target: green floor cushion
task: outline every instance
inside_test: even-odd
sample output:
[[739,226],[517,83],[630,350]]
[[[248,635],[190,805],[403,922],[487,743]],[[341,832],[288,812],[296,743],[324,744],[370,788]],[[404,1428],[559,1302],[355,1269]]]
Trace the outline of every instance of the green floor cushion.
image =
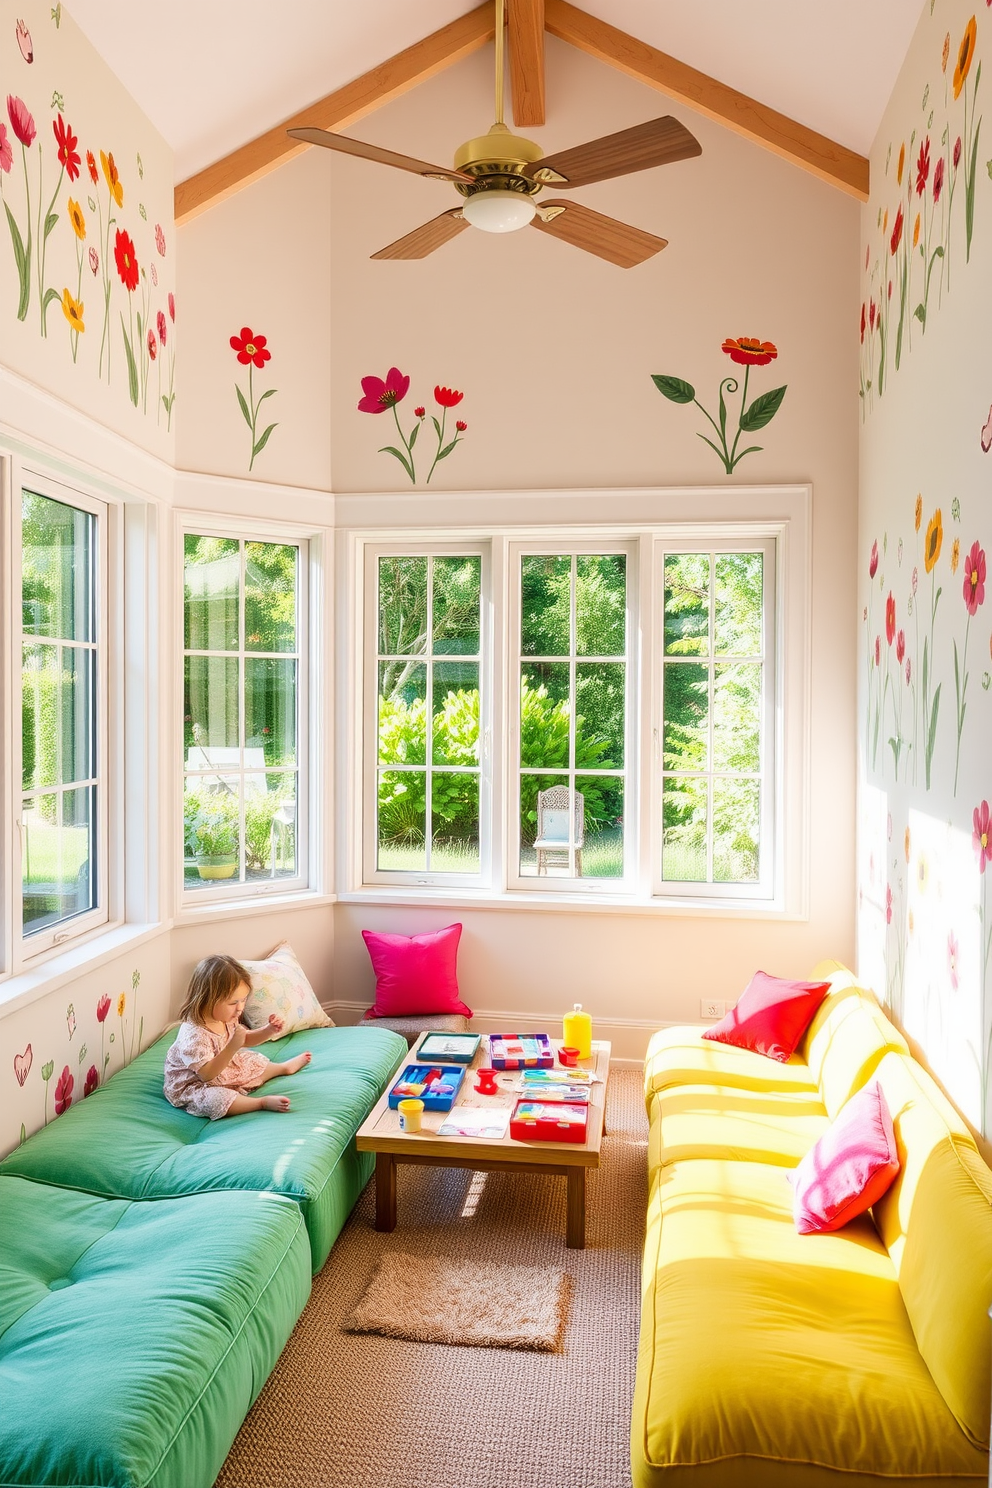
[[290,1095],[292,1104],[289,1113],[262,1111],[211,1121],[172,1107],[163,1095],[163,1061],[176,1033],[170,1031],[99,1089],[29,1139],[0,1163],[0,1172],[104,1196],[136,1199],[166,1198],[221,1189],[272,1190],[299,1202],[310,1237],[313,1271],[319,1270],[372,1171],[374,1155],[356,1151],[354,1134],[382,1092],[394,1068],[407,1051],[406,1040],[386,1029],[348,1027],[305,1030],[264,1046],[266,1055],[280,1061],[309,1048],[313,1062],[296,1075],[277,1078],[265,1085],[266,1093]]
[[221,1192],[153,1202],[107,1199],[11,1177],[0,1177],[0,1484],[13,1488],[210,1488],[242,1422],[284,1346],[310,1293],[310,1251],[300,1207],[272,1193]]

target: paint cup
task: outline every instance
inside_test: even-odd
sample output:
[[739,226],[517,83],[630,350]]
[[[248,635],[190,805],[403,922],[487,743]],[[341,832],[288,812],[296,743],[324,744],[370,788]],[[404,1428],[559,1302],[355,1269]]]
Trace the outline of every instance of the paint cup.
[[493,1068],[484,1066],[477,1069],[477,1080],[474,1088],[479,1093],[485,1095],[494,1095],[498,1093],[498,1086],[496,1080],[496,1074]]
[[421,1099],[405,1098],[398,1103],[399,1122],[400,1130],[408,1134],[420,1132],[422,1125],[422,1116],[424,1109],[424,1103]]
[[558,1055],[561,1065],[565,1067],[574,1067],[578,1065],[580,1054],[578,1047],[565,1046],[560,1047]]

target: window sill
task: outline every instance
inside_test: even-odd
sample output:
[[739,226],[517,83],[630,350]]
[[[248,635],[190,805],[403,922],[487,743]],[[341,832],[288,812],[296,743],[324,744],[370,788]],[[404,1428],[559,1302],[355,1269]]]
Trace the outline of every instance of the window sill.
[[116,957],[168,932],[168,923],[159,922],[152,924],[125,924],[97,934],[68,948],[49,954],[26,970],[0,983],[0,1017],[33,1003]]
[[337,896],[310,890],[298,890],[283,894],[270,893],[198,904],[187,902],[176,914],[173,921],[175,927],[217,922],[290,910],[315,908],[334,904]]
[[404,888],[394,885],[367,885],[335,896],[339,903],[395,905],[416,905],[498,911],[510,910],[618,915],[735,919],[805,922],[809,916],[786,910],[777,902],[739,899],[717,901],[679,897],[646,899],[593,891],[537,893],[514,889],[501,891],[430,887]]

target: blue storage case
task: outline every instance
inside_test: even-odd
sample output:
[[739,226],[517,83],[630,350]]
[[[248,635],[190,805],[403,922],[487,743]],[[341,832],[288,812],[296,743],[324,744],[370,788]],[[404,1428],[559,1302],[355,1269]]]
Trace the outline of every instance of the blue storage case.
[[430,1070],[440,1070],[441,1081],[448,1089],[441,1091],[423,1090],[416,1098],[423,1100],[425,1110],[446,1112],[451,1110],[466,1073],[465,1066],[442,1065],[437,1063],[414,1063],[406,1066],[389,1093],[388,1102],[390,1108],[396,1109],[402,1099],[412,1098],[412,1092],[405,1088],[411,1084],[422,1084]]

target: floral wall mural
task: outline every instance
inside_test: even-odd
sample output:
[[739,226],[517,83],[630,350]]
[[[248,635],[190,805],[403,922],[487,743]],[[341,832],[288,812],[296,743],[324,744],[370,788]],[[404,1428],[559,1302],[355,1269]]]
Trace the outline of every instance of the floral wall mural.
[[980,49],[992,21],[959,0],[933,0],[925,9],[872,152],[872,198],[863,215],[868,239],[861,347],[861,711],[858,933],[861,976],[876,986],[971,1120],[992,1132],[992,986],[990,982],[989,809],[992,791],[992,609],[987,592],[992,513],[986,456],[992,443],[985,330],[992,307],[992,186],[980,155],[983,97]]
[[[359,412],[376,415],[392,410],[401,449],[389,444],[380,448],[379,453],[386,453],[399,461],[412,485],[417,483],[415,446],[427,416],[426,406],[415,406],[409,435],[404,432],[396,406],[405,398],[410,386],[411,378],[392,366],[387,373],[385,380],[373,375],[361,378],[363,395],[357,405]],[[433,396],[441,415],[431,414],[431,422],[436,442],[433,450],[422,451],[421,467],[428,466],[424,484],[429,484],[439,462],[449,457],[463,438],[469,426],[462,418],[455,419],[454,436],[448,439],[447,413],[462,402],[464,393],[445,386],[435,385]]]
[[138,444],[170,459],[175,395],[175,296],[171,153],[63,9],[23,0],[23,16],[0,24],[0,190],[5,228],[0,230],[0,318],[4,365],[40,384]]
[[[748,337],[728,338],[724,340],[721,350],[736,364],[744,367],[742,385],[736,376],[723,377],[719,386],[718,422],[696,398],[694,387],[682,378],[653,373],[651,380],[664,397],[676,404],[693,403],[703,413],[719,443],[715,443],[705,432],[699,432],[698,437],[713,450],[729,476],[745,456],[760,452],[763,446],[753,445],[738,449],[742,435],[751,435],[766,427],[781,407],[788,387],[782,386],[764,392],[748,404],[748,385],[752,366],[766,366],[778,357],[778,350],[774,343]],[[728,432],[728,402],[734,400],[733,415],[737,425]],[[740,395],[739,405],[735,402],[738,391]]]

